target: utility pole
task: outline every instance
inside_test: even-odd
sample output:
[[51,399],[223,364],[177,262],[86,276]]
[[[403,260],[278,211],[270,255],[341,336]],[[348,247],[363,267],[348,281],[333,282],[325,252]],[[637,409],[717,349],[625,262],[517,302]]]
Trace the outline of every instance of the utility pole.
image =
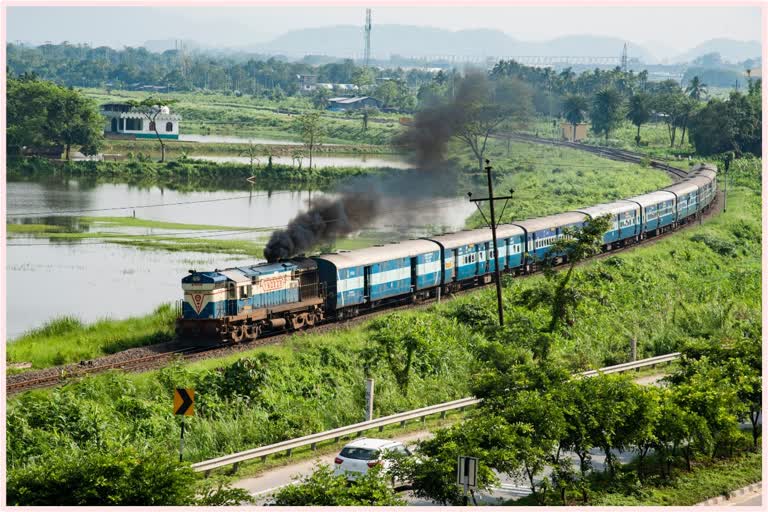
[[725,213],[727,210],[727,199],[728,179],[729,169],[732,158],[732,153],[729,152],[726,156],[724,161],[725,165],[724,180],[724,201],[723,212]]
[[365,35],[364,65],[366,69],[369,67],[370,55],[370,46],[371,24],[371,8],[367,9],[366,10]]
[[[492,168],[488,159],[485,160],[486,165],[485,169],[487,174],[489,196],[486,198],[472,199],[472,193],[468,191],[469,200],[474,203],[487,223],[489,224],[492,231],[492,237],[494,253],[494,272],[496,284],[499,323],[503,328],[504,322],[503,315],[502,292],[500,277],[499,263],[499,257],[496,232],[497,223],[495,215],[494,201],[504,199],[505,203],[500,217],[502,217],[507,205],[515,190],[510,189],[510,195],[502,197],[494,197],[492,176],[491,172]],[[487,219],[477,202],[488,200],[490,204],[490,223]]]

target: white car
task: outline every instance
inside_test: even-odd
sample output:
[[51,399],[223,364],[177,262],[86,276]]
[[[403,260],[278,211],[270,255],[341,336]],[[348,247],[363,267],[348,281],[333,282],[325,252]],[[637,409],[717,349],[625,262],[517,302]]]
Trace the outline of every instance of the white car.
[[386,469],[392,462],[381,458],[387,452],[400,453],[409,457],[412,453],[400,442],[382,439],[361,438],[344,446],[339,454],[334,460],[335,467],[333,475],[345,475],[348,480],[355,480],[358,476],[366,474],[371,467],[382,465]]

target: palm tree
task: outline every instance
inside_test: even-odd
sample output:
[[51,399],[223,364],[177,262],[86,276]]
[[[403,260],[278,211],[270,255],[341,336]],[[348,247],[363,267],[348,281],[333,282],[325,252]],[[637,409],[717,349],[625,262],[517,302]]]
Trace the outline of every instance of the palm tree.
[[640,127],[649,120],[651,111],[650,106],[650,98],[647,94],[639,93],[630,97],[628,111],[626,116],[637,128],[636,143],[639,147],[640,139]]
[[584,121],[588,105],[586,98],[578,95],[569,95],[565,100],[563,104],[563,114],[567,121],[572,125],[573,133],[573,140],[575,143],[576,137],[576,128],[578,124]]
[[690,83],[686,89],[686,93],[692,98],[696,100],[700,100],[702,96],[707,93],[707,85],[701,82],[698,76],[694,76]]

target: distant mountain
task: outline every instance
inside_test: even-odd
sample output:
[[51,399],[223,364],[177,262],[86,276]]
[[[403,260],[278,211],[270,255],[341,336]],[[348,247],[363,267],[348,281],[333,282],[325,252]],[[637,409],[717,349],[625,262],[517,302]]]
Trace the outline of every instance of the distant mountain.
[[[527,42],[518,40],[499,30],[479,29],[454,31],[430,27],[403,25],[378,25],[373,27],[371,35],[371,57],[386,59],[395,54],[407,57],[436,56],[491,56],[495,57],[514,56],[620,56],[625,41],[619,38],[584,35],[567,36],[541,42]],[[294,30],[277,37],[270,42],[249,46],[248,50],[298,56],[309,54],[321,54],[342,57],[359,57],[363,54],[364,36],[362,27],[343,25]],[[652,59],[652,55],[642,46],[629,42],[629,57],[644,60]]]
[[761,57],[761,43],[758,41],[741,41],[729,39],[713,39],[704,42],[692,49],[672,59],[677,62],[688,62],[693,60],[702,55],[715,52],[720,53],[722,60],[734,63],[748,59]]

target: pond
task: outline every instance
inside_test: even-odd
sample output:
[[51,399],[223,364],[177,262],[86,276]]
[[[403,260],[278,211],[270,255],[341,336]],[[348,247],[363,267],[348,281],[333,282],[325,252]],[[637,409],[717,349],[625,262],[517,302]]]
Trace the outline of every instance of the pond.
[[[409,169],[414,166],[400,157],[387,155],[346,155],[342,156],[314,155],[312,161],[313,168],[332,167],[348,167],[379,168],[386,167],[402,169]],[[246,164],[250,163],[250,158],[241,156],[199,155],[187,157],[191,159],[218,162],[241,163]],[[288,156],[273,156],[271,161],[275,164],[298,165],[298,160]],[[264,165],[268,162],[269,156],[265,155],[256,157],[253,162],[258,165]],[[302,166],[309,167],[309,159],[305,154],[301,160]]]
[[[103,317],[122,318],[150,313],[160,303],[181,298],[180,281],[189,268],[204,269],[256,263],[255,259],[232,255],[146,250],[103,242],[99,239],[59,242],[45,238],[23,239],[15,237],[8,241],[7,258],[8,321],[7,332],[9,340],[60,315],[74,315],[85,321],[92,321]],[[74,179],[50,179],[7,183],[7,222],[71,225],[76,216],[136,217],[142,219],[177,223],[256,228],[273,228],[283,226],[319,197],[337,197],[331,193],[308,190],[241,190],[184,192],[153,187],[137,187],[125,184],[84,182]],[[367,229],[405,238],[425,235],[435,231],[459,229],[475,208],[462,197],[434,197],[415,201],[387,200],[382,209],[383,213]],[[268,233],[199,234],[189,231],[190,236],[263,240]],[[120,234],[159,235],[170,230],[134,227],[117,229]]]
[[[246,144],[250,143],[254,144],[273,145],[302,145],[303,143],[299,141],[295,141],[280,139],[272,139],[253,137],[243,137],[223,135],[179,134],[179,140],[183,141],[205,143],[221,143]],[[335,144],[325,144],[323,145],[330,146]]]

